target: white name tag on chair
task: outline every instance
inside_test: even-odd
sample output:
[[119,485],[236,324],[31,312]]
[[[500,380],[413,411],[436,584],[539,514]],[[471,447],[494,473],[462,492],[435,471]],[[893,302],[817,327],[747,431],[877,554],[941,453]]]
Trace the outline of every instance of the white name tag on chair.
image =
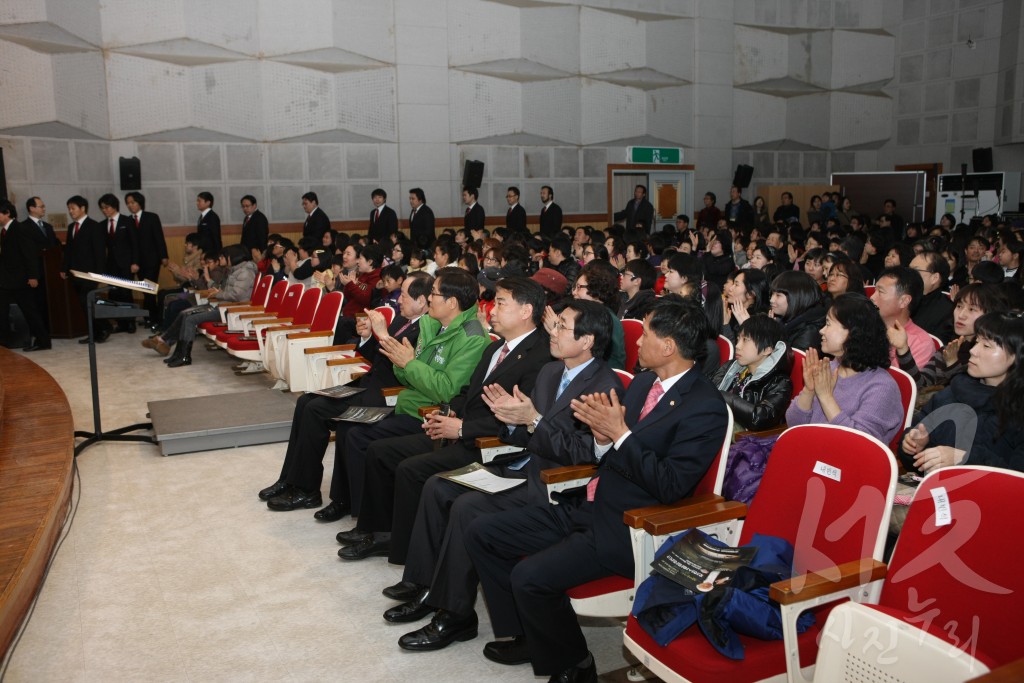
[[952,524],[951,507],[947,491],[944,487],[936,487],[930,491],[936,508],[935,517],[935,522],[936,526],[944,526]]
[[837,467],[829,465],[818,460],[813,468],[813,472],[820,475],[838,482],[841,481],[841,469]]

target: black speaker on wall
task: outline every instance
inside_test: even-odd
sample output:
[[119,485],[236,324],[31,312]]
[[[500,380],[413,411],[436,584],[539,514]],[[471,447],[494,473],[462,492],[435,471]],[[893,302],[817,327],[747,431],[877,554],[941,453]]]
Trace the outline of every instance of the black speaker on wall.
[[752,177],[754,171],[753,167],[745,164],[739,164],[736,169],[733,180],[732,185],[740,189],[743,189],[749,187]]
[[3,155],[3,149],[0,147],[0,198],[7,199],[8,197],[7,190],[5,169]]
[[142,190],[140,160],[136,157],[126,158],[121,156],[119,159],[120,187],[121,191],[131,191]]
[[992,172],[993,166],[992,147],[978,148],[972,150],[972,164],[974,173],[987,173]]
[[462,184],[463,186],[477,189],[481,187],[483,178],[484,168],[484,163],[480,161],[470,160],[465,161]]

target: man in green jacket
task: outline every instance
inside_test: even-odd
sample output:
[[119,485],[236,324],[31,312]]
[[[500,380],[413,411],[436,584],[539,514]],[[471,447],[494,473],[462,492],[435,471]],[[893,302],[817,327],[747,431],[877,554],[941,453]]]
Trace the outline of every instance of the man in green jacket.
[[420,333],[415,349],[404,338],[401,343],[389,336],[380,339],[380,351],[393,362],[396,377],[406,388],[398,396],[394,414],[373,425],[360,425],[349,429],[344,440],[336,442],[336,463],[344,463],[343,472],[336,468],[332,478],[332,501],[336,493],[349,499],[354,517],[358,515],[361,503],[365,450],[370,443],[376,440],[417,433],[421,430],[423,421],[418,412],[420,407],[450,402],[469,381],[485,349],[492,341],[476,317],[478,294],[477,280],[464,269],[451,267],[439,270],[428,298],[428,314],[419,319]]

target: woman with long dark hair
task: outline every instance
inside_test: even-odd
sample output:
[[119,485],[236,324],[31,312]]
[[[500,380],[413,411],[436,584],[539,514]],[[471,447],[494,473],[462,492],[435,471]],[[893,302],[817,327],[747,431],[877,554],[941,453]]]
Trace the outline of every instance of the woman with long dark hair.
[[737,273],[725,291],[727,306],[724,308],[722,334],[735,343],[738,327],[752,315],[760,313],[767,313],[769,308],[769,281],[764,272],[756,269],[748,269]]
[[731,233],[727,230],[718,230],[709,242],[708,249],[702,256],[706,278],[723,288],[727,278],[736,268],[736,264],[733,258],[733,241]]
[[780,274],[771,282],[770,314],[782,323],[785,340],[791,348],[805,350],[812,348],[820,350],[821,339],[819,330],[824,324],[826,310],[820,289],[812,277],[805,272],[795,271],[787,271]]

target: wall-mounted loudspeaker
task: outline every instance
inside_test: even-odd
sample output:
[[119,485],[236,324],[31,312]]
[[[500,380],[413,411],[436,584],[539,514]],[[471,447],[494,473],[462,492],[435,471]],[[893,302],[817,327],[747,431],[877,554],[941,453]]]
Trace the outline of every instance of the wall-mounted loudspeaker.
[[465,160],[464,170],[462,186],[479,189],[482,184],[484,169],[484,163],[480,161],[470,160]]
[[972,150],[973,173],[987,173],[992,172],[993,166],[992,147],[978,148]]
[[738,188],[743,189],[749,187],[754,170],[752,166],[741,164],[739,164],[735,172],[732,184]]
[[119,157],[120,187],[121,191],[134,191],[141,190],[142,186],[141,179],[140,160],[136,157],[127,158]]

